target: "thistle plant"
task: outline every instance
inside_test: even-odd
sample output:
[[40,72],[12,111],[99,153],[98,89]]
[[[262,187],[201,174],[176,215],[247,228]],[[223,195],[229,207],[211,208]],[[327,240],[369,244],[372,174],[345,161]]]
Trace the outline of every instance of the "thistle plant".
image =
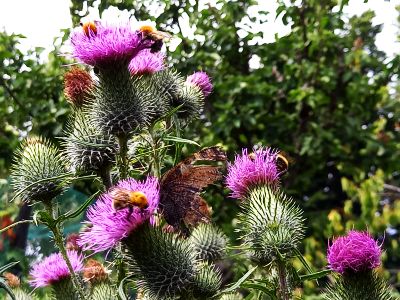
[[[336,271],[335,282],[326,291],[327,299],[373,299],[360,297],[366,293],[374,299],[391,299],[384,283],[373,269],[380,264],[380,246],[366,233],[350,232],[348,237],[335,239],[328,249],[329,269],[314,273],[298,250],[306,232],[301,207],[279,186],[289,162],[280,151],[267,147],[242,151],[228,167],[225,181],[231,196],[239,201],[241,210],[237,224],[241,245],[235,247],[212,221],[212,210],[200,194],[204,188],[222,178],[220,170],[227,157],[221,147],[207,147],[181,160],[183,144],[198,144],[181,136],[182,128],[201,115],[205,99],[214,90],[210,78],[203,70],[185,77],[168,65],[168,56],[161,50],[163,41],[153,27],[132,28],[129,22],[113,23],[98,21],[85,23],[71,34],[72,57],[85,66],[72,68],[65,73],[65,95],[72,107],[71,117],[60,140],[60,150],[43,137],[29,137],[22,144],[16,156],[12,174],[16,197],[35,205],[32,223],[47,226],[59,251],[37,263],[31,269],[29,282],[35,289],[50,286],[54,299],[88,299],[93,300],[126,299],[136,293],[137,299],[158,300],[221,300],[244,299],[238,288],[249,290],[248,299],[291,299],[293,290],[305,280],[313,280]],[[97,191],[74,211],[63,212],[58,205],[58,196],[74,182],[97,179],[91,187]],[[234,257],[240,257],[248,269],[236,282],[225,283],[224,271],[218,264],[225,259],[234,261]],[[82,215],[86,216],[80,232],[64,237],[64,222]],[[1,283],[11,295],[24,295],[15,278],[8,274],[8,283]],[[292,264],[296,256],[303,264],[308,273],[300,275]],[[362,290],[360,282],[368,282],[368,289]]]
[[329,264],[329,268],[336,273],[333,280],[327,289],[325,299],[343,300],[358,299],[367,299],[386,300],[395,299],[391,294],[386,282],[375,270],[381,263],[381,246],[371,236],[368,232],[361,232],[350,230],[346,236],[338,237],[329,245],[327,257]]
[[249,153],[247,149],[243,150],[241,155],[237,155],[233,164],[229,164],[226,183],[232,192],[231,197],[240,199],[242,208],[240,216],[239,232],[241,232],[243,243],[250,248],[252,258],[261,266],[269,265],[270,275],[278,284],[275,296],[281,299],[290,299],[294,284],[287,271],[291,268],[290,259],[297,255],[297,248],[304,236],[303,214],[296,204],[279,189],[279,176],[283,173],[278,163],[279,151],[268,148],[261,148]]
[[[66,300],[79,299],[79,294],[76,293],[71,279],[71,272],[66,262],[60,253],[54,253],[40,262],[34,265],[30,272],[31,277],[30,284],[36,288],[48,286],[50,285],[52,288],[54,298],[58,300],[64,299]],[[68,251],[67,254],[69,261],[72,267],[73,273],[80,273],[83,269],[83,257],[75,251]]]

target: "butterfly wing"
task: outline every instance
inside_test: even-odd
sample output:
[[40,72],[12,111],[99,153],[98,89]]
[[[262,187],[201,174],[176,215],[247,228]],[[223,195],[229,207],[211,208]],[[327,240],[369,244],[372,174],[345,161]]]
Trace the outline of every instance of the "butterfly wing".
[[170,170],[162,177],[161,184],[161,189],[160,206],[167,223],[175,227],[179,226],[183,222],[187,225],[194,225],[200,222],[208,222],[210,218],[209,208],[206,202],[200,195],[203,188],[221,178],[220,167],[208,165],[191,165],[198,160],[207,161],[226,161],[226,155],[219,147],[211,147],[202,150],[185,159]]

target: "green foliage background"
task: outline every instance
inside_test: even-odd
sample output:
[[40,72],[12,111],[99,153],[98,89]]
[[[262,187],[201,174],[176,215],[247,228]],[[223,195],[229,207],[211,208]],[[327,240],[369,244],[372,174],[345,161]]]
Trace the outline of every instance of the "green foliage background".
[[[269,11],[259,11],[258,18],[248,18],[248,10],[258,2],[253,0],[237,1],[217,1],[215,6],[200,6],[199,1],[101,0],[99,4],[100,13],[111,6],[127,10],[139,20],[154,20],[161,31],[174,32],[182,41],[174,51],[169,51],[170,63],[184,74],[198,68],[207,71],[212,76],[215,90],[208,101],[203,118],[187,129],[186,135],[204,145],[223,144],[232,156],[243,147],[259,144],[281,148],[293,159],[289,172],[282,180],[285,189],[306,211],[308,231],[303,245],[306,258],[316,269],[326,266],[325,253],[328,239],[352,228],[369,230],[384,243],[384,274],[396,288],[400,283],[400,258],[399,243],[400,215],[399,182],[400,178],[398,157],[400,134],[399,86],[397,81],[400,65],[400,55],[390,58],[375,46],[376,35],[381,31],[381,25],[371,25],[375,13],[369,10],[358,17],[347,18],[342,11],[349,1],[322,0],[278,1],[277,15],[292,29],[290,33],[270,43],[261,42],[265,33],[258,30],[257,23],[264,23]],[[62,95],[62,76],[65,59],[56,55],[68,34],[66,30],[55,44],[55,50],[44,63],[39,57],[41,48],[25,55],[18,50],[17,45],[22,36],[0,33],[0,175],[7,179],[12,154],[22,136],[29,131],[53,138],[59,136],[69,109]],[[208,200],[213,206],[215,221],[235,240],[233,229],[238,204],[227,197],[227,191],[216,188],[209,191]],[[72,0],[71,15],[75,27],[87,13],[86,8],[95,5],[93,0],[82,1]],[[8,203],[7,181],[4,181],[0,217],[7,214],[15,217],[18,211],[17,207]],[[195,39],[183,36],[181,28],[185,18],[194,30]],[[317,287],[312,284],[304,287],[306,295],[313,293]],[[248,61],[255,58],[259,60],[259,67],[252,69]],[[147,7],[161,7],[161,13],[153,14]],[[74,205],[72,200],[65,199],[66,205]]]

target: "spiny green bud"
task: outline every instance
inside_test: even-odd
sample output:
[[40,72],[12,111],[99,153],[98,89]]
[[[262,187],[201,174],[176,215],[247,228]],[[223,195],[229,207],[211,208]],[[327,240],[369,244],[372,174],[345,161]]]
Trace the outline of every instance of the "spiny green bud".
[[115,157],[118,150],[118,146],[115,140],[115,138],[101,132],[91,123],[87,114],[81,111],[77,111],[74,116],[74,120],[70,122],[67,131],[67,136],[65,143],[65,151],[71,163],[72,169],[84,173],[93,171],[98,172],[109,169],[115,161]]
[[90,113],[96,127],[100,128],[103,132],[117,136],[128,136],[140,130],[148,125],[156,111],[157,102],[154,99],[154,95],[151,88],[144,82],[135,77],[131,77],[127,68],[115,68],[99,74],[99,81],[95,89],[94,94],[95,98],[90,109]]
[[83,273],[83,277],[84,281],[88,283],[88,286],[90,290],[90,300],[107,300],[118,299],[116,289],[112,285],[109,279],[109,273],[103,265],[99,262],[91,258],[86,261]]
[[180,89],[183,84],[183,80],[181,76],[174,70],[167,69],[146,77],[142,77],[140,80],[145,84],[143,85],[149,86],[150,90],[154,96],[152,97],[156,103],[156,110],[153,118],[156,119],[166,114],[173,107],[177,106],[174,100],[178,97]]
[[227,293],[229,294],[225,294],[219,299],[222,300],[240,300],[244,299],[242,295],[238,293]]
[[370,271],[346,274],[341,276],[342,275],[334,274],[334,280],[328,287],[325,295],[323,296],[328,300],[366,300],[393,300],[398,299],[391,295],[390,290],[384,279],[379,276],[376,272],[370,270]]
[[195,280],[193,291],[193,295],[195,299],[204,300],[210,299],[217,294],[221,286],[222,282],[222,278],[221,273],[217,270],[215,266],[205,263],[201,263],[203,264],[199,264],[198,269]]
[[162,232],[160,228],[154,228],[145,224],[132,232],[127,238],[122,241],[125,250],[124,254],[128,260],[128,270],[138,278],[138,285],[150,298],[159,300],[183,297],[190,294],[196,275],[196,259],[193,251],[188,243],[174,234]]
[[56,282],[51,285],[54,299],[59,300],[80,300],[80,299],[73,285],[70,277],[62,279]]
[[221,258],[225,254],[226,250],[227,242],[227,238],[223,232],[219,229],[210,224],[200,223],[193,231],[188,241],[192,244],[193,248],[196,252],[197,257],[202,260],[215,261]]
[[174,100],[178,105],[182,105],[178,113],[178,117],[182,119],[188,120],[196,118],[199,118],[204,108],[204,96],[199,87],[194,85],[184,84],[181,89],[178,98]]
[[[7,272],[6,271],[3,275],[3,276],[8,286],[14,294],[16,300],[34,300],[35,298],[24,291],[21,287],[20,280],[18,277],[11,273]],[[11,296],[7,295],[6,300],[11,300]]]
[[248,197],[243,201],[243,212],[240,216],[241,227],[239,229],[245,242],[250,245],[254,253],[254,257],[262,263],[267,263],[281,256],[287,257],[291,255],[293,250],[297,247],[304,237],[304,228],[302,212],[294,203],[292,199],[286,196],[283,192],[271,189],[265,186],[260,186],[255,188],[250,192]]
[[[61,193],[68,183],[65,178],[55,179],[50,178],[63,176],[66,172],[66,161],[60,154],[57,148],[44,138],[36,137],[30,137],[25,140],[17,152],[13,167],[11,173],[13,185],[16,191],[23,191],[20,196],[25,201],[39,201],[48,202]],[[44,179],[50,179],[46,181],[36,182]]]
[[98,283],[92,287],[92,289],[90,297],[91,300],[115,300],[120,299],[117,297],[117,293],[116,288],[111,285],[111,283]]

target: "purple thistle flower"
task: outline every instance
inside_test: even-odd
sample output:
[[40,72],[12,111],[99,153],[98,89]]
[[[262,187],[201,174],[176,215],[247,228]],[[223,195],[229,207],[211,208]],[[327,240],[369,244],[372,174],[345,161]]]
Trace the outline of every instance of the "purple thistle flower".
[[213,88],[210,78],[207,74],[206,72],[200,71],[201,72],[196,72],[191,75],[187,77],[186,81],[188,84],[192,84],[200,88],[201,92],[203,93],[204,97],[208,97],[211,93]]
[[253,154],[248,154],[248,149],[242,149],[242,155],[237,155],[236,154],[234,164],[228,163],[228,174],[226,178],[226,186],[232,191],[231,196],[233,198],[241,199],[245,197],[249,190],[253,187],[259,185],[270,185],[274,188],[278,186],[280,172],[276,163],[278,152],[279,151],[269,148],[254,150]]
[[[87,215],[89,226],[85,231],[81,232],[78,244],[82,246],[84,250],[91,250],[98,252],[112,248],[139,226],[149,219],[151,224],[154,224],[154,214],[158,207],[159,199],[159,186],[158,179],[153,177],[148,177],[143,183],[134,179],[128,179],[121,181],[98,199],[95,204],[88,209]],[[118,188],[133,192],[138,191],[143,193],[147,199],[148,203],[147,208],[143,209],[135,206],[131,212],[129,207],[117,210],[113,209],[113,201],[112,192],[114,188]]]
[[[57,282],[63,279],[70,277],[70,273],[67,265],[65,261],[60,253],[54,253],[44,259],[40,262],[34,265],[30,272],[30,276],[34,278],[29,281],[31,285],[36,288],[41,287],[47,286]],[[83,270],[83,256],[76,251],[72,251],[68,250],[67,254],[71,263],[74,272],[79,272]]]
[[73,47],[72,53],[75,58],[89,65],[93,66],[102,67],[113,66],[115,62],[120,61],[128,63],[136,54],[143,49],[150,47],[153,42],[150,39],[144,40],[141,32],[133,30],[128,22],[119,25],[105,24],[98,22],[86,24],[76,29],[71,35],[71,43]]
[[348,232],[347,236],[340,237],[334,240],[332,244],[328,246],[327,257],[330,269],[339,273],[342,274],[349,272],[357,272],[371,270],[379,266],[380,264],[381,248],[368,232],[360,232],[353,230]]
[[146,49],[139,52],[131,61],[129,65],[129,70],[132,75],[137,75],[152,74],[159,71],[163,70],[165,65],[164,64],[165,55],[160,52],[152,53],[150,50]]

